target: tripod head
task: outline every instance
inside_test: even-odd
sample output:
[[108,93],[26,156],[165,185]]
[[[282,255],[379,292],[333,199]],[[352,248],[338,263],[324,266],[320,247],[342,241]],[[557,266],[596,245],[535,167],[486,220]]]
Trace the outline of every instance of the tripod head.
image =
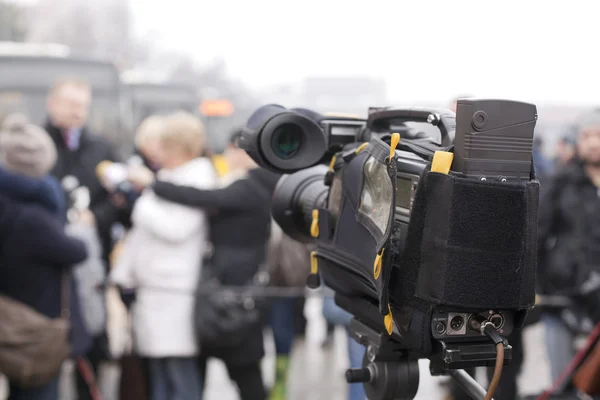
[[[420,380],[418,361],[422,356],[408,349],[392,335],[387,334],[383,329],[375,329],[378,321],[368,317],[374,314],[368,311],[373,305],[360,299],[351,299],[338,293],[335,297],[336,303],[354,315],[349,328],[351,338],[367,348],[362,367],[345,371],[347,383],[363,383],[368,400],[413,400],[417,393]],[[470,376],[462,368],[473,367],[473,360],[477,360],[476,366],[493,366],[497,355],[495,345],[489,342],[469,343],[448,343],[440,341],[440,347],[430,359],[430,371],[432,376],[449,375],[475,400],[484,400],[487,392]],[[504,340],[504,358],[508,363],[512,357],[512,347]]]
[[[412,356],[396,342],[389,339],[389,335],[377,332],[355,318],[350,323],[350,334],[352,338],[367,348],[362,368],[356,369],[347,369],[346,374],[347,383],[363,383],[368,400],[413,400],[417,393],[420,380],[418,357]],[[436,370],[436,366],[432,362],[431,367],[432,376],[446,374],[453,378],[474,400],[484,400],[486,392],[477,382],[462,369],[456,369],[445,371]],[[507,350],[511,350],[509,345]]]

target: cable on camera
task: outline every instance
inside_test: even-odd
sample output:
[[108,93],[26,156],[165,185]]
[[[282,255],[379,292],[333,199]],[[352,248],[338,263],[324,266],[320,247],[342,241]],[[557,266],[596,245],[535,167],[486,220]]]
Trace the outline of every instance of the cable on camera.
[[493,376],[488,388],[485,398],[485,400],[492,400],[493,396],[501,378],[504,361],[504,340],[497,330],[492,322],[488,321],[481,324],[481,333],[493,341],[496,347],[496,362]]

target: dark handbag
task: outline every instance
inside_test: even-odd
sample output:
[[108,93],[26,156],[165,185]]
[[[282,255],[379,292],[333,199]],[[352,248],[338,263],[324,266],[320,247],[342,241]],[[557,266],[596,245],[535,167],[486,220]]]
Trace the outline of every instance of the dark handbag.
[[270,278],[271,283],[275,286],[302,288],[306,286],[307,280],[310,274],[310,254],[315,249],[313,245],[302,243],[285,234],[277,224],[273,222],[271,225],[271,235],[268,246],[268,256],[266,262],[269,268]]
[[141,357],[134,351],[132,326],[131,321],[131,317],[129,317],[129,329],[131,336],[130,348],[120,359],[121,374],[119,388],[119,399],[126,400],[150,400],[149,379],[149,374],[147,360]]
[[121,369],[121,375],[119,389],[119,398],[123,400],[149,400],[148,379],[148,375],[147,366],[144,360],[136,354],[132,353],[122,356],[120,363]]
[[44,316],[32,308],[20,302],[0,294],[0,360],[0,372],[6,375],[11,383],[21,387],[28,388],[45,385],[59,374],[62,364],[70,356],[69,335],[70,326],[69,291],[69,272],[64,272],[62,278],[61,297],[61,316],[54,319]]
[[254,277],[251,283],[245,286],[225,286],[213,275],[207,275],[208,268],[206,268],[196,293],[195,320],[197,337],[202,346],[217,347],[233,347],[239,345],[256,329],[256,325],[261,323],[261,317],[267,306],[267,302],[264,296],[257,295],[260,290],[268,285],[268,275],[264,270],[260,270]]

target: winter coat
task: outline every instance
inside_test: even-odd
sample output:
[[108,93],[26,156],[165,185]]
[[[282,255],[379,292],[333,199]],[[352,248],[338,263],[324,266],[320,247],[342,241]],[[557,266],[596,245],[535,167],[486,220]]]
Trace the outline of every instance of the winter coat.
[[[241,286],[249,284],[266,259],[266,250],[271,221],[271,198],[279,176],[263,169],[255,168],[234,180],[226,186],[215,190],[199,190],[195,188],[176,185],[158,180],[154,186],[155,193],[165,199],[181,204],[206,209],[210,214],[210,239],[213,246],[212,256],[208,265],[223,285]],[[208,357],[216,357],[229,364],[244,365],[259,361],[264,355],[262,326],[259,322],[238,346],[202,348],[201,355]]]
[[86,328],[91,335],[96,337],[105,332],[107,319],[105,295],[102,287],[105,281],[105,270],[102,259],[102,254],[100,242],[95,227],[76,223],[68,225],[66,229],[69,234],[83,241],[86,245],[88,252],[88,256],[86,260],[74,266],[73,271],[74,278],[77,282],[78,296]]
[[[63,226],[66,216],[66,208],[62,189],[59,182],[53,177],[49,176],[42,178],[33,178],[14,173],[0,167],[0,193],[5,196],[19,203],[41,206],[45,210]],[[73,355],[85,354],[91,345],[91,337],[85,326],[78,296],[78,285],[75,279],[71,279],[70,298],[71,329],[70,340]],[[42,303],[44,308],[53,304],[50,300],[52,296],[47,296]],[[52,280],[48,280],[48,291],[52,292]],[[32,279],[32,286],[35,287],[35,279]],[[26,294],[26,290],[19,294]],[[40,296],[45,296],[40,292]]]
[[45,128],[55,143],[57,151],[57,162],[51,174],[61,181],[67,176],[74,176],[79,181],[79,185],[87,187],[90,193],[90,209],[95,217],[98,233],[102,243],[103,259],[107,265],[112,247],[112,239],[111,234],[113,224],[118,221],[120,214],[119,210],[110,202],[109,194],[102,185],[96,173],[96,167],[103,160],[118,161],[116,155],[108,142],[102,138],[91,133],[87,128],[83,128],[78,149],[70,150],[66,145],[61,130],[50,123],[46,123]]
[[[124,242],[122,252],[111,274],[111,280],[123,287],[136,289],[136,300],[132,308],[135,349],[142,357],[188,357],[196,355],[198,351],[193,325],[193,314],[195,291],[202,265],[202,257],[206,250],[208,238],[208,222],[204,211],[166,201],[147,189],[137,201],[132,214],[133,227]],[[158,177],[168,182],[208,189],[216,184],[216,176],[209,160],[202,157],[189,162],[172,171],[161,170]]]
[[[0,195],[0,293],[26,304],[47,317],[56,318],[60,316],[62,295],[62,277],[64,273],[70,274],[71,266],[85,260],[87,256],[86,248],[84,243],[65,234],[62,223],[48,211],[37,205],[20,204]],[[75,284],[71,288],[71,333],[70,337],[73,355],[79,355],[86,352],[91,344],[91,340],[81,323],[79,305],[74,296]]]
[[576,290],[589,278],[592,271],[600,272],[600,188],[595,187],[585,173],[583,164],[575,163],[557,174],[550,183],[542,188],[539,210],[538,279],[542,293],[555,294],[560,292]]

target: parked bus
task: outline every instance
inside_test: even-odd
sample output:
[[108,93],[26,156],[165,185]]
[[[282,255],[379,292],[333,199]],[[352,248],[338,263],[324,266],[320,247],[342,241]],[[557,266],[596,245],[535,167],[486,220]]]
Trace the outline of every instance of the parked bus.
[[17,111],[25,114],[35,123],[44,125],[46,117],[46,99],[48,91],[57,80],[71,77],[84,80],[92,86],[93,99],[89,124],[92,132],[106,137],[114,143],[124,155],[132,149],[131,137],[127,135],[121,119],[120,79],[117,68],[112,63],[88,59],[79,59],[70,57],[68,48],[64,46],[46,44],[42,45],[14,43],[0,43],[0,118]]
[[207,95],[200,96],[192,85],[175,84],[159,81],[153,81],[137,72],[137,70],[122,76],[124,87],[123,92],[126,105],[126,120],[133,130],[147,117],[153,115],[164,115],[176,111],[185,111],[196,115],[202,119],[206,127],[209,145],[212,151],[218,153],[222,152],[227,144],[231,131],[234,127],[243,125],[247,118],[246,114],[241,114],[231,101],[217,96],[212,97]]
[[186,111],[198,115],[198,108],[200,100],[194,89],[188,86],[163,83],[139,82],[134,83],[124,80],[124,97],[130,112],[129,118],[133,127],[137,127],[146,117],[153,115],[162,115],[177,111]]

